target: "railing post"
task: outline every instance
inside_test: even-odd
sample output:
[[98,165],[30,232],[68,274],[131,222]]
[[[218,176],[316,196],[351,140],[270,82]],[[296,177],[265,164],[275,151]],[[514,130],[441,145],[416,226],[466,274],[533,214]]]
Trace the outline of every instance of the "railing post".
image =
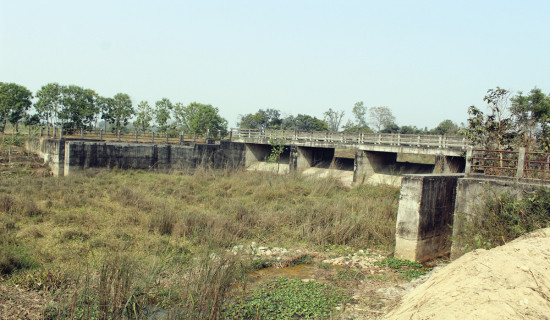
[[60,139],[63,139],[63,127],[60,127]]
[[103,129],[100,129],[99,134],[99,140],[103,140]]
[[41,127],[40,128],[40,137],[44,136],[43,135],[43,129],[45,128]]
[[438,147],[441,148],[442,148],[442,137],[443,136],[439,135],[438,140]]
[[184,133],[183,132],[180,134],[179,141],[180,145],[184,144],[183,143],[183,139],[184,141],[183,137]]
[[231,143],[232,139],[232,136],[233,132],[232,129],[229,133],[229,140]]
[[121,133],[120,135],[120,130],[117,130],[117,141],[120,142],[121,140],[121,136],[120,138]]
[[222,139],[221,132],[221,130],[218,130],[218,138],[221,142]]
[[138,143],[138,132],[136,129],[135,134],[135,143]]
[[169,144],[169,135],[167,131],[166,134],[166,144]]
[[56,138],[56,128],[54,125],[53,130],[53,138]]
[[196,132],[194,132],[193,135],[193,142],[196,143]]
[[399,133],[397,136],[397,145],[400,146],[401,138]]
[[294,133],[294,140],[298,140],[297,137],[297,130],[295,130]]
[[341,139],[342,143],[345,143],[345,134],[346,133],[342,132],[342,138]]
[[473,149],[470,145],[467,149],[466,155],[465,168],[465,174],[469,174],[471,173],[472,159]]
[[418,135],[417,140],[417,147],[420,147],[421,141],[421,137],[422,136]]
[[205,140],[207,141],[209,138],[209,129],[207,129],[205,133]]
[[516,177],[519,178],[523,178],[524,176],[525,161],[526,151],[525,147],[520,147],[519,149],[517,166],[517,170]]
[[153,130],[152,135],[152,143],[154,143],[155,136],[155,132]]
[[381,144],[381,135],[379,132],[378,137],[378,143],[376,144]]

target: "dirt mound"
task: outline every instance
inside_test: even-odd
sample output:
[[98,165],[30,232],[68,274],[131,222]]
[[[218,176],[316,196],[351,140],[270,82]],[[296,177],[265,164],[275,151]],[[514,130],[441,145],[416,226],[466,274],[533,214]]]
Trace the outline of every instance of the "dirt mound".
[[404,296],[401,304],[395,309],[384,317],[384,319],[550,319],[550,228],[537,231],[503,246],[488,250],[476,250],[465,255],[443,268],[436,271],[429,280]]

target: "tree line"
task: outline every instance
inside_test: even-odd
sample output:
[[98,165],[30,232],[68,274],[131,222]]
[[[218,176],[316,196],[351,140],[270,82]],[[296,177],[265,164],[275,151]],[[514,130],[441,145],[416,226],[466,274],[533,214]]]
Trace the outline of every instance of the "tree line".
[[[512,149],[522,146],[529,150],[550,151],[550,97],[537,88],[532,89],[528,94],[518,93],[514,95],[511,91],[498,87],[488,90],[484,100],[487,104],[487,114],[474,106],[469,107],[467,124],[459,126],[451,120],[444,120],[436,127],[430,130],[410,125],[398,126],[390,108],[385,106],[376,106],[368,107],[361,101],[354,104],[351,119],[342,124],[345,114],[344,110],[334,110],[330,107],[323,115],[323,119],[304,114],[282,116],[280,111],[272,108],[260,109],[255,113],[240,115],[238,126],[244,129],[257,129],[315,131],[373,132],[411,134],[465,135],[477,145],[500,150]],[[186,105],[163,98],[151,105],[146,101],[140,101],[135,108],[129,94],[118,93],[111,97],[103,97],[93,90],[74,85],[61,85],[57,83],[50,83],[41,87],[35,95],[22,85],[0,82],[0,132],[4,132],[5,126],[9,121],[17,130],[19,122],[28,125],[52,125],[61,126],[66,130],[98,128],[102,124],[106,130],[108,125],[114,132],[119,132],[133,120],[132,124],[135,130],[143,131],[152,130],[163,133],[203,133],[208,130],[214,135],[227,133],[228,121],[220,116],[218,108],[211,105],[194,102]],[[32,102],[36,97],[36,104]]]
[[[209,130],[214,137],[219,133],[223,135],[227,134],[227,121],[219,115],[219,110],[211,105],[194,102],[187,105],[172,102],[167,98],[162,98],[152,106],[146,101],[141,101],[135,108],[129,95],[124,93],[118,93],[111,97],[103,97],[93,90],[74,85],[67,86],[56,83],[50,83],[43,86],[34,94],[23,86],[13,83],[0,83],[0,132],[4,132],[7,123],[14,125],[18,130],[18,124],[22,122],[27,125],[51,125],[60,126],[65,130],[87,129],[96,128],[102,123],[107,130],[107,125],[118,134],[133,119],[134,128],[141,131],[154,130],[163,133],[203,133]],[[32,100],[36,97],[37,101],[33,105]]]
[[389,107],[381,106],[374,106],[367,109],[363,101],[355,103],[352,109],[352,118],[342,125],[345,114],[344,110],[338,111],[330,108],[322,114],[325,116],[321,119],[307,115],[299,114],[296,116],[291,115],[283,117],[278,109],[260,109],[255,113],[240,115],[239,127],[246,129],[292,130],[305,131],[359,132],[370,133],[375,132],[386,133],[419,134],[455,135],[459,133],[459,126],[450,120],[444,120],[436,127],[430,130],[426,128],[420,129],[411,125],[399,126],[395,123],[396,119]]

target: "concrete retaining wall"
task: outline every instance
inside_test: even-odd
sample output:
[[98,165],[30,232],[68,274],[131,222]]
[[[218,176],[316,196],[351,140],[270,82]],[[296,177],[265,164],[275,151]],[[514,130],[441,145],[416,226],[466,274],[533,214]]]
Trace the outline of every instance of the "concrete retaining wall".
[[68,175],[76,171],[92,168],[111,168],[165,170],[180,170],[193,169],[199,166],[205,166],[213,168],[234,168],[244,166],[245,149],[244,145],[223,141],[219,144],[166,145],[148,144],[136,144],[116,143],[73,141],[66,143],[64,162],[64,174]]
[[[469,220],[476,214],[481,211],[480,208],[488,198],[495,198],[504,193],[507,193],[518,199],[542,187],[546,188],[550,188],[550,181],[531,179],[520,179],[505,177],[488,176],[477,174],[473,174],[459,180],[457,187],[457,195],[453,228],[453,237],[460,235],[463,230],[465,222]],[[459,246],[457,243],[453,243],[451,251],[451,259],[455,259],[463,255],[465,251],[463,247]]]
[[463,231],[464,222],[478,212],[477,207],[483,204],[487,197],[495,197],[506,192],[519,198],[539,188],[544,187],[550,188],[550,181],[496,177],[481,175],[447,174],[430,174],[428,175],[404,175],[402,180],[396,228],[396,239],[395,256],[399,258],[422,262],[451,253],[451,259],[456,259],[464,253],[464,249],[457,244],[452,242],[452,238],[460,235]]
[[180,170],[193,169],[200,165],[215,168],[235,168],[244,166],[245,158],[245,145],[238,143],[233,143],[226,141],[222,141],[218,144],[163,145],[132,143],[133,144],[99,141],[90,141],[41,138],[37,140],[28,140],[27,145],[27,150],[39,154],[50,166],[54,175],[59,176],[67,175],[90,168],[110,168],[164,170]]
[[48,164],[54,176],[63,176],[64,168],[64,163],[65,145],[64,140],[45,138],[40,139],[30,139],[26,141],[26,149],[30,152],[37,154],[44,159],[44,163]]

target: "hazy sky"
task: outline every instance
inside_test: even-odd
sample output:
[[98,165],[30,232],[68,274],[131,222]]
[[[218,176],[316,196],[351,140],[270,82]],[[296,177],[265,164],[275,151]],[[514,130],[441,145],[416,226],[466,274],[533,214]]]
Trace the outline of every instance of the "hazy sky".
[[459,123],[467,119],[467,107],[473,104],[484,108],[482,99],[487,89],[499,86],[512,90],[528,91],[536,86],[546,93],[550,93],[550,0],[496,1],[320,1],[263,1],[180,1],[52,0],[46,1],[0,0],[0,81],[18,83],[35,92],[47,83],[74,84],[92,89],[104,96],[112,96],[119,92],[130,94],[135,105],[145,99],[152,105],[163,97],[186,104],[195,101],[214,105],[233,127],[239,115],[256,112],[260,108],[277,108],[285,115],[302,113],[320,117],[329,108],[344,110],[349,117],[355,101],[364,101],[366,106],[387,106],[392,109],[398,124],[432,128],[446,118]]

